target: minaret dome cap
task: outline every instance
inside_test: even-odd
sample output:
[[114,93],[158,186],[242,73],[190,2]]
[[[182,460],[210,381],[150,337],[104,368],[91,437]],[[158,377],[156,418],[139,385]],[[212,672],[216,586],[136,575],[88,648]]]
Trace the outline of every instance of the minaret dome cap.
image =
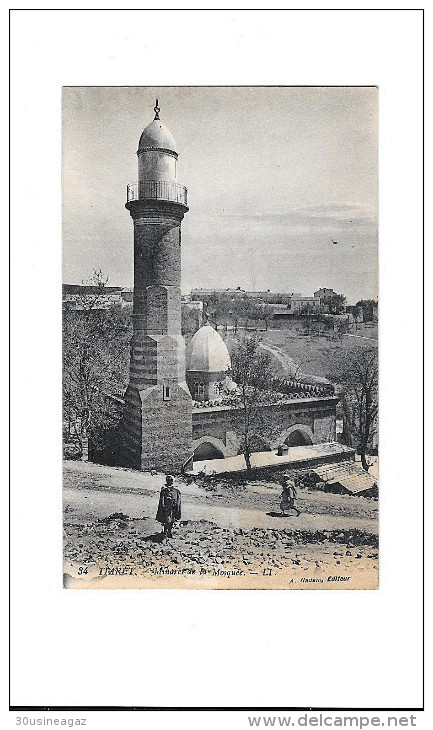
[[139,153],[149,150],[167,150],[177,155],[176,144],[174,137],[162,121],[158,118],[153,120],[144,130],[140,138],[138,152]]

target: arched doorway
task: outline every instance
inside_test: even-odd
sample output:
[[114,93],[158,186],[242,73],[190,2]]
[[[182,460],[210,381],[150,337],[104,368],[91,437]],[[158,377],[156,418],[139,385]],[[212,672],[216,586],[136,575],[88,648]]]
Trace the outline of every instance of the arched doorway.
[[290,447],[309,445],[314,444],[314,434],[309,426],[302,424],[295,424],[282,432],[277,440],[277,444],[275,445],[285,444]]
[[193,459],[195,461],[193,462],[206,460],[221,459],[225,458],[224,454],[221,449],[214,444],[209,441],[203,441],[195,447]]
[[311,437],[303,431],[299,430],[293,430],[287,437],[284,442],[290,447],[294,446],[298,446],[311,445],[312,441]]

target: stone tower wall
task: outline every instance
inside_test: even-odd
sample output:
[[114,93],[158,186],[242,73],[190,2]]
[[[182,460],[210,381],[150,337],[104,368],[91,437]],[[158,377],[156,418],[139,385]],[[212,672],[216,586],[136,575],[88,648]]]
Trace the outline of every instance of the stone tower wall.
[[134,314],[145,312],[145,293],[147,287],[153,285],[176,286],[180,288],[181,276],[181,252],[180,227],[181,219],[169,218],[161,214],[147,217],[143,215],[134,220]]
[[192,402],[185,380],[185,343],[181,334],[181,222],[186,209],[183,205],[161,200],[137,200],[126,203],[134,222],[134,277],[133,332],[130,347],[130,379],[125,401],[124,431],[127,460],[131,467],[145,470],[152,469],[179,472],[192,453]]

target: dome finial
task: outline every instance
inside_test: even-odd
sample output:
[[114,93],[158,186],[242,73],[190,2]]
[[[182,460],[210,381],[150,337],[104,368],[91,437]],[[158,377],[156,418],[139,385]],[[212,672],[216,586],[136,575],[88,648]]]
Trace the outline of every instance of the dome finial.
[[158,120],[160,119],[159,115],[160,109],[158,105],[158,99],[156,99],[156,104],[154,108],[155,114],[154,120]]

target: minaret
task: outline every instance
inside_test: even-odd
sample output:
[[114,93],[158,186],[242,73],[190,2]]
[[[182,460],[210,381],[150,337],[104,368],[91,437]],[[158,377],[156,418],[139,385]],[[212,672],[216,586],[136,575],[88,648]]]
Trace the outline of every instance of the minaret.
[[192,402],[185,378],[185,343],[181,333],[181,222],[187,210],[187,189],[177,182],[177,152],[174,138],[159,118],[160,109],[156,100],[154,120],[143,130],[138,146],[138,182],[128,185],[126,206],[133,220],[134,230],[134,272],[133,331],[130,350],[130,378],[125,400],[124,432],[127,461],[131,467],[144,470],[153,469],[179,473],[192,455]]

